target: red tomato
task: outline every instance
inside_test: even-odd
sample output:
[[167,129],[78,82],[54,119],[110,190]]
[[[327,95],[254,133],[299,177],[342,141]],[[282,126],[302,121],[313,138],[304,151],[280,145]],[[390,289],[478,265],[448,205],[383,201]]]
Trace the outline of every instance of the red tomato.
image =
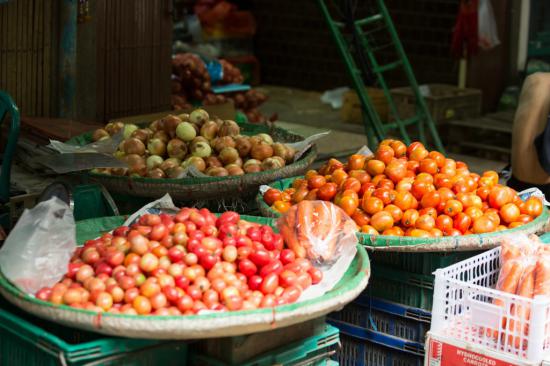
[[317,192],[317,197],[322,200],[329,201],[333,199],[336,194],[338,190],[338,188],[336,184],[331,182],[325,184],[321,187],[319,189]]
[[392,216],[389,212],[385,211],[382,211],[375,214],[371,217],[370,225],[379,232],[381,232],[392,227],[394,223],[394,220]]
[[277,190],[278,189],[271,188],[266,191],[263,196],[264,201],[270,206],[274,204],[275,202],[276,201],[281,200],[281,191]]
[[277,274],[275,273],[270,273],[264,277],[261,285],[260,290],[264,295],[271,294],[273,294],[279,284],[279,278]]
[[370,222],[370,216],[363,211],[362,209],[358,208],[357,208],[351,217],[359,227],[366,225]]
[[454,218],[454,225],[453,223],[454,228],[458,230],[462,233],[464,233],[469,229],[472,222],[472,218],[464,213],[460,211]]
[[453,220],[450,216],[446,215],[439,215],[436,220],[436,227],[442,231],[444,232],[453,228]]
[[530,198],[526,200],[522,206],[520,207],[521,213],[521,214],[525,214],[533,217],[537,217],[541,214],[543,210],[543,206],[542,202],[539,198],[535,197],[530,197]]
[[384,204],[382,200],[376,197],[366,197],[368,198],[363,198],[362,203],[362,209],[367,213],[370,215],[374,215],[374,214],[383,210],[384,206]]
[[433,175],[437,174],[438,170],[438,166],[435,160],[434,160],[430,158],[426,158],[421,161],[420,162],[419,171]]
[[453,199],[451,199],[446,202],[444,210],[444,213],[449,216],[452,217],[456,216],[458,213],[462,212],[463,208],[463,206],[461,202],[457,200]]
[[438,191],[432,191],[432,192],[428,192],[422,196],[420,203],[422,207],[437,207],[441,201],[441,197]]
[[416,222],[419,217],[419,214],[417,210],[413,209],[408,209],[403,213],[403,217],[401,221],[402,225],[408,228],[410,227],[414,227]]

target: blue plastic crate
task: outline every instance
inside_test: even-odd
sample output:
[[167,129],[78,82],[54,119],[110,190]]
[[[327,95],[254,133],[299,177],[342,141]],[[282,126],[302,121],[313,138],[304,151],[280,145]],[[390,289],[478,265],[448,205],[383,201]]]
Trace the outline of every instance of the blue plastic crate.
[[339,362],[339,366],[422,366],[424,360],[423,356],[415,355],[381,345],[359,339],[354,337],[341,334],[341,347],[334,358]]
[[[423,344],[425,343],[425,336],[430,326],[429,321],[424,317],[418,317],[419,313],[413,313],[410,308],[396,304],[387,303],[366,297],[360,297],[340,311],[329,315],[329,320],[338,322],[334,324],[345,323],[374,332]],[[410,318],[407,314],[416,316]],[[403,314],[396,314],[400,311]],[[420,313],[420,309],[416,309]]]

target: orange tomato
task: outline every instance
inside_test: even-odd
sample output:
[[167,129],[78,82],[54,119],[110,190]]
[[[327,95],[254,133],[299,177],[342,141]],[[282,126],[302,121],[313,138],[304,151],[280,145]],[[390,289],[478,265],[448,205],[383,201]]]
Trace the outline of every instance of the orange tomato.
[[364,183],[361,187],[361,190],[358,192],[359,196],[363,197],[368,196],[366,197],[370,197],[375,190],[376,188],[375,184],[371,182],[366,182],[368,183]]
[[364,168],[367,156],[358,154],[352,154],[348,159],[348,165],[347,165],[349,170],[357,170],[362,169]]
[[452,188],[453,185],[450,178],[445,174],[441,173],[439,173],[434,175],[434,184],[437,189],[444,187],[448,188]]
[[456,216],[458,213],[462,212],[463,208],[463,206],[461,202],[455,199],[447,200],[444,209],[444,213],[449,216],[452,217]]
[[292,184],[292,187],[296,189],[303,188],[307,188],[307,180],[305,179],[299,178],[295,180],[294,180]]
[[274,204],[275,201],[281,200],[281,191],[278,190],[273,188],[270,188],[264,193],[263,198],[266,204],[270,206]]
[[394,157],[394,150],[388,145],[379,145],[379,146],[375,153],[375,159],[382,161],[384,164],[388,165],[390,162]]
[[363,198],[362,203],[362,209],[367,213],[371,215],[373,215],[383,210],[384,206],[384,204],[381,199],[380,199],[376,197],[366,197],[368,198]]
[[490,218],[497,226],[499,225],[501,221],[500,218],[498,211],[494,209],[489,209],[484,212],[484,216],[486,216]]
[[335,170],[344,168],[344,164],[338,160],[333,158],[331,158],[326,165],[326,171],[322,173],[325,174],[332,174]]
[[482,205],[482,201],[480,197],[473,193],[470,193],[462,195],[459,198],[457,194],[457,198],[462,202],[464,208],[475,207],[481,209]]
[[404,211],[403,216],[401,220],[401,222],[403,226],[408,228],[410,227],[414,227],[416,222],[419,217],[419,214],[417,210],[413,209],[406,209],[408,210]]
[[474,220],[483,215],[483,211],[480,208],[471,206],[473,207],[469,207],[463,212],[467,215]]
[[423,238],[431,237],[430,233],[424,230],[418,229],[415,228],[415,229],[410,230],[409,234],[408,232],[408,236],[415,237],[425,237]]
[[492,180],[492,186],[498,184],[499,178],[498,173],[495,171],[489,170],[491,171],[485,171],[482,175],[482,177],[489,179],[491,182]]
[[374,235],[379,235],[379,232],[370,225],[363,225],[361,228],[361,232],[365,234]]
[[286,190],[282,192],[281,193],[280,200],[285,201],[290,201],[293,193],[295,192],[295,190],[291,191]]
[[317,198],[317,193],[318,189],[311,189],[304,198],[306,200],[316,200]]
[[406,177],[404,178],[398,182],[395,188],[398,191],[411,191],[413,182],[414,182],[414,177]]
[[280,201],[275,201],[273,205],[272,206],[273,209],[281,213],[283,213],[287,212],[290,208],[291,206],[290,202],[281,201],[279,200]]
[[405,156],[407,152],[407,147],[403,142],[396,140],[394,141],[392,141],[390,145],[394,151],[394,155],[397,159],[398,158]]
[[455,199],[456,197],[455,193],[449,188],[445,187],[443,187],[438,189],[438,194],[439,192],[441,202],[445,202],[451,199]]
[[312,178],[311,177],[319,175],[319,173],[315,170],[308,170],[305,175],[305,179],[306,181],[310,179],[308,178]]
[[408,160],[407,163],[407,170],[411,171],[415,173],[417,173],[419,168],[420,164],[418,161]]
[[506,230],[507,228],[506,226],[502,225],[498,225],[495,230],[495,231],[499,231]]
[[432,192],[428,192],[422,196],[420,203],[421,207],[437,207],[441,201],[441,197],[438,191],[432,191]]
[[532,221],[533,219],[533,217],[529,215],[525,214],[521,214],[518,218],[517,221],[520,222],[527,223]]
[[357,208],[351,217],[359,227],[362,227],[369,224],[370,220],[370,216],[361,209]]
[[388,204],[383,210],[389,212],[392,216],[394,220],[394,222],[398,222],[402,219],[403,215],[403,211],[397,206],[393,204]]
[[359,192],[361,189],[361,183],[356,178],[350,177],[349,177],[342,183],[341,188],[343,190],[352,190],[356,192]]
[[401,228],[397,226],[394,226],[390,228],[383,231],[382,235],[393,236],[404,236],[404,232]]
[[384,171],[385,174],[392,182],[397,183],[402,180],[405,176],[407,171],[406,162],[398,160],[392,160],[386,167]]
[[509,224],[515,221],[518,221],[518,217],[519,217],[521,213],[519,208],[513,203],[507,203],[501,207],[499,213],[501,218],[505,223]]
[[482,199],[482,201],[486,201],[488,199],[491,188],[490,187],[486,187],[480,186],[476,191],[476,195]]
[[370,225],[374,228],[379,232],[383,232],[383,231],[392,227],[394,223],[394,221],[392,216],[389,212],[383,211],[382,211],[375,213],[371,218]]
[[494,208],[498,209],[513,200],[513,196],[510,190],[503,186],[497,185],[490,189],[490,191],[488,199],[489,205]]
[[432,228],[434,229],[430,230],[430,235],[433,237],[442,237],[443,235],[443,234],[442,230],[441,230],[437,228]]
[[383,178],[378,181],[377,188],[385,188],[392,189],[395,187],[394,183],[390,180],[386,178]]
[[371,179],[371,181],[374,185],[375,184],[376,187],[379,188],[379,184],[381,181],[386,179],[386,176],[384,174],[380,174],[375,176]]
[[436,209],[432,207],[429,207],[419,210],[419,215],[428,215],[436,219],[438,215]]
[[493,220],[487,216],[485,215],[484,215],[474,220],[472,228],[473,233],[477,234],[491,232],[495,231],[498,225]]
[[434,183],[434,176],[430,174],[421,172],[421,173],[418,174],[415,179],[416,182],[424,182],[432,184]]
[[338,189],[337,185],[335,183],[329,182],[319,188],[317,192],[317,197],[321,200],[329,201],[333,199],[337,193]]
[[453,228],[453,220],[450,216],[446,215],[439,215],[436,219],[436,227],[442,231],[445,232],[443,231],[449,230]]
[[392,142],[397,141],[393,139],[384,139],[378,144],[381,145],[389,145],[387,146],[391,145]]
[[339,205],[349,216],[353,216],[352,215],[358,207],[359,203],[357,198],[352,196],[343,196],[340,200]]
[[432,230],[435,226],[435,220],[432,216],[424,214],[424,215],[419,216],[415,224],[415,228],[428,231]]
[[324,185],[326,182],[326,180],[324,176],[318,175],[314,175],[308,178],[308,188],[311,189],[317,189]]
[[384,205],[387,205],[391,203],[395,198],[395,191],[385,188],[378,188],[373,192],[372,196],[381,199]]
[[453,222],[453,227],[458,230],[462,233],[464,233],[469,229],[472,222],[472,221],[471,217],[467,215],[463,212],[460,212],[454,217]]
[[445,163],[445,159],[444,155],[437,151],[431,151],[428,155],[428,157],[434,160],[439,168],[443,167]]
[[427,173],[433,175],[437,174],[438,170],[438,166],[435,160],[434,160],[430,158],[426,158],[421,161],[420,162],[419,171],[425,173]]
[[355,191],[351,190],[345,190],[341,192],[341,197],[348,196],[354,197],[353,198],[358,200],[359,198],[358,194]]
[[408,153],[409,160],[418,161],[420,161],[419,162],[427,157],[429,153],[422,143],[418,142],[414,142],[409,145],[409,146],[407,150],[407,155]]
[[539,198],[535,197],[530,197],[530,198],[526,200],[522,206],[520,208],[522,214],[524,214],[529,215],[533,217],[537,217],[541,214],[543,210],[543,206],[542,202]]
[[296,192],[292,195],[291,200],[294,203],[298,203],[305,199],[309,192],[306,186],[305,188],[301,188],[296,190]]
[[337,183],[335,184],[340,185],[348,176],[348,175],[344,170],[340,168],[341,169],[336,169],[332,174],[332,182]]
[[512,228],[519,227],[525,225],[525,223],[521,222],[514,222],[510,224],[509,224],[508,228]]
[[375,176],[383,173],[385,169],[386,165],[381,161],[376,159],[372,159],[368,161],[366,166],[366,170],[371,176]]
[[370,182],[371,178],[369,174],[366,171],[362,170],[352,170],[349,172],[349,176],[356,179],[360,182],[361,185],[365,183]]
[[444,232],[445,236],[458,236],[462,235],[461,231],[457,229],[453,228],[445,231]]
[[393,202],[395,206],[396,206],[402,210],[406,210],[412,207],[413,201],[414,198],[410,192],[404,191],[398,191],[395,196],[395,198]]
[[411,192],[416,199],[419,200],[423,197],[422,196],[428,192],[435,191],[435,187],[431,184],[426,182],[420,181],[415,181],[412,186]]

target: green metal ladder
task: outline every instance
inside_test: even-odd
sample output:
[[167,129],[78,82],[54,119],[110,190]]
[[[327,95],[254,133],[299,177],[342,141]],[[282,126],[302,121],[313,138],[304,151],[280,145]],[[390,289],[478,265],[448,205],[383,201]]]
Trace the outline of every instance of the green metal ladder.
[[[389,131],[398,130],[404,142],[410,145],[411,139],[407,131],[407,126],[418,126],[418,139],[427,146],[426,126],[430,133],[434,147],[444,153],[444,149],[438,133],[419,88],[412,69],[388,11],[383,0],[369,0],[370,10],[368,15],[362,19],[356,20],[348,16],[346,21],[339,21],[334,19],[325,0],[318,0],[319,5],[351,77],[363,110],[363,120],[369,144],[372,147],[386,137]],[[415,114],[411,117],[404,119],[400,117],[384,75],[390,71],[399,69],[403,71],[415,98],[416,103]],[[367,92],[365,80],[371,73],[374,83],[381,88],[388,102],[390,114],[393,118],[393,122],[389,123],[382,122]],[[386,52],[392,49],[398,59],[380,64],[380,52]],[[382,32],[389,41],[385,44],[377,45],[376,36]],[[340,8],[330,0],[330,4],[341,15],[347,11]],[[348,5],[357,6],[357,0],[345,0],[340,2]],[[355,39],[355,44],[350,38],[350,33]],[[367,54],[362,60],[359,56]]]

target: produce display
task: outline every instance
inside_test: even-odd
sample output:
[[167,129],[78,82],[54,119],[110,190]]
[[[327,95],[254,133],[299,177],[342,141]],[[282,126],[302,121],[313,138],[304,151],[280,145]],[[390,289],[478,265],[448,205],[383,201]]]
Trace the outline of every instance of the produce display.
[[[191,102],[201,102],[206,105],[222,104],[229,100],[233,101],[236,108],[243,111],[250,122],[257,123],[266,121],[266,118],[256,109],[267,100],[265,94],[253,89],[243,92],[219,94],[214,94],[212,90],[212,81],[205,64],[199,56],[191,53],[182,53],[174,56],[172,60],[172,106],[174,110],[191,109]],[[243,81],[243,77],[239,69],[227,61],[223,59],[219,61],[222,68],[222,75],[221,80],[217,81],[218,84],[241,84]]]
[[[550,295],[550,246],[541,243],[538,237],[532,235],[529,239],[520,237],[503,241],[500,260],[501,266],[496,289],[508,293],[530,298],[540,295],[545,296]],[[507,329],[509,333],[508,340],[501,340],[519,349],[526,345],[521,344],[521,334],[527,336],[530,313],[530,306],[526,304],[522,306],[517,304],[506,310],[512,317],[523,320],[519,321],[502,317],[502,329]],[[496,329],[486,328],[486,335],[497,341],[500,332]],[[503,307],[507,306],[502,299],[494,299],[493,304]]]
[[104,128],[94,131],[92,140],[97,141],[108,138],[123,129],[124,138],[114,155],[127,163],[129,168],[95,169],[96,173],[110,174],[121,176],[128,175],[133,177],[166,178],[181,178],[192,165],[200,172],[210,176],[235,176],[281,168],[294,160],[295,151],[291,146],[274,141],[269,134],[263,133],[253,136],[240,135],[241,130],[238,124],[230,120],[212,119],[204,109],[197,109],[189,114],[169,115],[153,122],[146,128],[140,128],[136,125],[119,122],[108,123]]
[[493,171],[487,171],[480,175],[470,172],[465,163],[448,158],[436,151],[429,151],[419,142],[414,142],[407,146],[401,141],[388,139],[381,142],[373,157],[357,154],[351,155],[345,164],[335,159],[331,159],[317,171],[311,170],[303,177],[293,181],[292,186],[282,191],[274,188],[268,189],[263,195],[263,201],[279,214],[288,211],[292,205],[308,200],[320,200],[333,202],[345,211],[365,234],[422,237],[436,237],[487,233],[521,226],[531,221],[543,212],[542,200],[533,196],[523,202],[514,190],[499,183],[499,175]]
[[236,212],[225,212],[218,217],[206,209],[182,208],[175,215],[161,214],[145,214],[129,227],[122,226],[93,240],[89,240],[76,250],[69,264],[65,277],[51,288],[42,288],[36,294],[37,299],[95,311],[139,315],[186,315],[199,314],[204,311],[231,311],[273,307],[278,305],[296,302],[305,289],[320,282],[324,274],[311,261],[285,246],[283,236],[273,231],[271,227],[243,220]]

